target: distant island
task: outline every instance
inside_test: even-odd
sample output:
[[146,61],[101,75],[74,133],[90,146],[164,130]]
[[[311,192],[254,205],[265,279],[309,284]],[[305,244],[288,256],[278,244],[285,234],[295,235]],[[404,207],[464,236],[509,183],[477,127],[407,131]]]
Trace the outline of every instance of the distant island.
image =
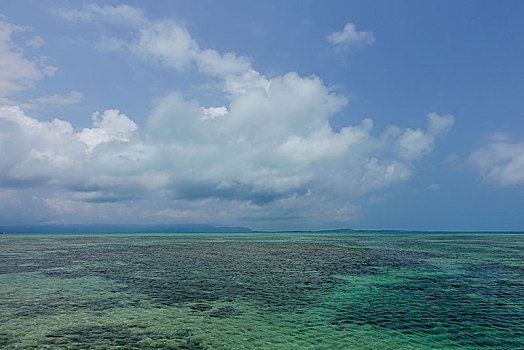
[[[110,233],[341,233],[366,232],[369,230],[356,230],[349,228],[345,228],[314,230],[269,230],[265,231],[261,230],[254,230],[248,227],[236,226],[219,226],[204,224],[185,224],[161,225],[157,224],[145,225],[117,224],[78,224],[72,225],[45,224],[41,225],[14,225],[0,226],[1,232],[12,233],[23,233],[27,234],[32,233],[67,234]],[[406,231],[380,230],[374,230],[368,232],[404,232]]]
[[[511,232],[509,231],[455,231],[433,230],[432,231],[416,230],[380,229],[376,230],[344,228],[312,230],[252,230],[251,228],[239,226],[217,226],[205,224],[175,224],[169,225],[165,224],[161,225],[157,224],[143,225],[119,224],[78,224],[72,225],[47,224],[43,225],[0,225],[0,234],[38,234],[42,233],[53,234],[99,234],[122,233],[229,233],[334,233],[406,233],[429,232],[437,233],[456,232],[481,232],[485,233],[496,232]],[[513,233],[523,233],[521,232],[510,231]]]

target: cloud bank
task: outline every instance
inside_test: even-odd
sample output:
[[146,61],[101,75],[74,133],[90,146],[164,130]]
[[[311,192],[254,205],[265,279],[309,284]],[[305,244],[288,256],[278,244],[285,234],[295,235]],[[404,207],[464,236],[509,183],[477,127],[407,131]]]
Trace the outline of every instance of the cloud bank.
[[[437,137],[447,132],[455,124],[453,115],[428,114],[426,129],[414,129],[391,126],[382,132],[374,132],[372,119],[334,131],[328,120],[347,105],[348,99],[331,91],[318,76],[301,76],[294,72],[269,78],[254,69],[250,59],[231,52],[221,53],[211,49],[203,49],[182,25],[174,20],[150,20],[138,9],[129,6],[89,5],[80,10],[56,11],[63,18],[73,21],[103,21],[132,28],[132,38],[111,38],[115,50],[125,50],[144,62],[182,71],[195,69],[202,74],[220,82],[221,91],[228,103],[223,106],[203,106],[196,100],[188,100],[177,90],[156,100],[145,125],[139,126],[128,116],[115,108],[92,114],[92,127],[79,130],[66,120],[41,121],[14,104],[0,106],[0,185],[6,198],[16,198],[12,191],[33,190],[32,201],[49,209],[56,216],[106,219],[100,214],[112,209],[112,219],[124,220],[154,217],[160,220],[188,220],[222,224],[241,223],[263,229],[280,222],[282,227],[303,227],[328,223],[348,223],[358,214],[360,199],[369,194],[409,179],[418,161],[434,149]],[[330,35],[332,42],[348,44],[352,41],[370,42],[372,35],[361,32],[350,33],[355,28],[348,24],[342,33]],[[15,52],[16,59],[39,73],[36,66]],[[20,82],[24,77],[2,77],[3,83]],[[33,72],[32,82],[42,77]]]

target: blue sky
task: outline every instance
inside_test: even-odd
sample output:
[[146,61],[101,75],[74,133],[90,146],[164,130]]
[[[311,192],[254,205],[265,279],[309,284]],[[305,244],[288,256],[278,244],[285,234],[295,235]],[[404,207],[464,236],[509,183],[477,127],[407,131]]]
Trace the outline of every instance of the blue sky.
[[523,230],[524,217],[524,114],[521,101],[524,94],[524,3],[513,1],[380,1],[287,1],[158,1],[152,2],[0,1],[0,224],[162,223],[199,223],[248,226],[254,229],[310,229],[343,227],[439,230]]

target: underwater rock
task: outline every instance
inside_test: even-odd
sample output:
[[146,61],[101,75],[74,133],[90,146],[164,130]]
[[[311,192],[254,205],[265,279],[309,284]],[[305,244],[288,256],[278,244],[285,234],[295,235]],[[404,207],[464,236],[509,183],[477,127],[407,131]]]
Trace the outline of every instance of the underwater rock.
[[198,303],[200,304],[196,304],[192,306],[191,305],[191,309],[197,311],[203,311],[201,312],[207,311],[212,309],[212,306],[208,304],[202,303]]

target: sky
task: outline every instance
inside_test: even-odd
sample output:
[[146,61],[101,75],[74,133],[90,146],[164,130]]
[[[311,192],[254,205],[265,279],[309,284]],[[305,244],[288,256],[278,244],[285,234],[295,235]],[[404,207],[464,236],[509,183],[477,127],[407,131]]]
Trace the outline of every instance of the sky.
[[358,229],[453,230],[524,230],[524,2],[515,1],[297,1],[14,1],[0,0],[0,223],[4,225],[33,224],[204,224],[247,227],[257,230],[309,230],[348,227]]

